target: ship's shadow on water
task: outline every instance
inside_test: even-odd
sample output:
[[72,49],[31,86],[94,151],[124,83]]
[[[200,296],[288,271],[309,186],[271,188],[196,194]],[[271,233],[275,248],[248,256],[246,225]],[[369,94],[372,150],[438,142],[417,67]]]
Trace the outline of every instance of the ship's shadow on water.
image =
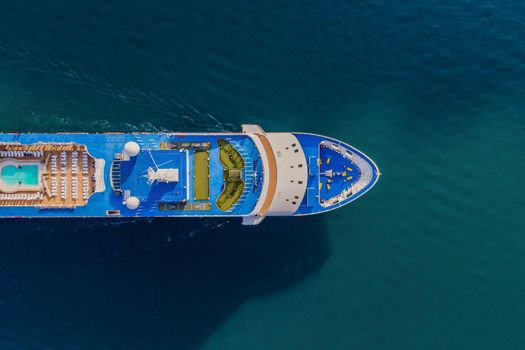
[[0,232],[0,347],[70,349],[196,349],[247,300],[286,289],[317,271],[331,254],[322,217],[303,218],[271,218],[258,227],[244,227],[236,220],[157,219],[150,221],[97,221],[93,220],[33,221],[3,220]]

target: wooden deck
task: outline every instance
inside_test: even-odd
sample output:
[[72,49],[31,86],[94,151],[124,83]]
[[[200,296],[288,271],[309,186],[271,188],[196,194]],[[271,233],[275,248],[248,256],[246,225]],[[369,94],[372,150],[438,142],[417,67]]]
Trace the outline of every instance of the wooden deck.
[[265,199],[258,215],[259,217],[264,217],[268,211],[272,203],[273,199],[275,195],[277,184],[277,163],[271,145],[266,136],[262,135],[258,135],[259,138],[265,150],[265,152],[268,158],[269,166],[268,172],[269,176],[269,180],[268,191]]
[[[41,190],[42,195],[38,199],[34,200],[20,199],[22,200],[6,200],[0,199],[0,206],[34,206],[46,208],[72,208],[86,205],[89,198],[94,192],[95,182],[92,178],[95,174],[95,168],[93,164],[95,159],[88,154],[85,146],[79,144],[70,143],[66,144],[42,144],[20,145],[0,145],[0,151],[21,151],[25,152],[38,151],[43,151],[43,157],[19,156],[0,157],[0,159],[8,158],[18,160],[39,162],[44,166],[41,174],[43,186]],[[87,155],[87,172],[83,172],[83,154]],[[74,171],[73,161],[75,151],[77,155],[77,172]],[[76,199],[73,191],[75,178],[77,183]],[[87,191],[85,196],[83,192],[85,178],[87,181]],[[61,155],[65,153],[65,166],[62,165]],[[56,157],[56,169],[53,169],[53,158]],[[66,186],[66,190],[62,193],[62,181]],[[36,193],[34,192],[19,192],[22,193]]]

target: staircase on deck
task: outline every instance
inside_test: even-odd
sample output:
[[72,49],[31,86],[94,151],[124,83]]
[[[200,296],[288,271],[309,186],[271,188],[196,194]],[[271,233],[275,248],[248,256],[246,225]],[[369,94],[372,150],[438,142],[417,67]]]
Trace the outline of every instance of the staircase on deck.
[[116,153],[118,154],[115,154],[111,168],[111,184],[114,191],[119,193],[122,191],[121,186],[121,162],[122,156],[120,153]]

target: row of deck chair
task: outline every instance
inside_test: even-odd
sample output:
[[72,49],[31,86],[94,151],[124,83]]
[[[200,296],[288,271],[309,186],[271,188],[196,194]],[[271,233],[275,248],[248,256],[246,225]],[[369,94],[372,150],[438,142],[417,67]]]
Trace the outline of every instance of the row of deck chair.
[[88,174],[88,166],[89,168],[88,161],[88,157],[87,153],[83,152],[82,155],[82,170],[83,174]]
[[15,193],[11,194],[4,193],[0,194],[0,200],[34,200],[42,198],[40,193]]
[[52,174],[56,175],[58,171],[57,162],[57,157],[56,155],[52,155],[50,161],[51,159],[51,170]]
[[88,178],[84,177],[83,178],[83,184],[82,188],[83,194],[83,199],[87,199],[88,198],[88,194],[89,188]]
[[43,151],[39,150],[35,151],[0,151],[0,157],[42,157],[43,155]]
[[79,152],[75,151],[70,155],[72,155],[71,164],[71,169],[73,174],[77,174],[78,170],[78,153]]
[[61,163],[61,172],[62,174],[66,174],[67,172],[67,153],[64,151],[62,151],[60,155]]

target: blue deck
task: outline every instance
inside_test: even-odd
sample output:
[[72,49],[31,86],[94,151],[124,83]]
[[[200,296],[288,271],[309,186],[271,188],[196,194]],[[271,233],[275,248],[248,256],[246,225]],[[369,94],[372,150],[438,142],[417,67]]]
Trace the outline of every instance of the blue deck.
[[[156,217],[161,216],[221,216],[244,215],[250,213],[256,205],[262,185],[260,154],[249,136],[241,134],[150,134],[145,133],[107,134],[0,134],[0,142],[30,144],[42,142],[51,143],[62,143],[73,142],[84,145],[93,157],[105,160],[104,179],[106,191],[93,194],[86,205],[72,209],[41,209],[33,207],[0,207],[0,217],[104,217],[107,210],[120,210],[122,216]],[[160,142],[210,142],[210,210],[185,210],[159,211],[159,202],[176,202],[185,198],[188,191],[190,195],[187,199],[189,203],[193,203],[191,176],[190,181],[186,181],[186,170],[193,171],[193,151],[181,152],[177,150],[160,150]],[[227,213],[216,208],[215,202],[223,188],[223,168],[219,160],[218,139],[226,139],[235,146],[244,159],[246,166],[242,174],[246,183],[245,190],[237,204]],[[123,204],[123,198],[112,191],[110,183],[110,166],[116,153],[121,153],[124,146],[129,140],[139,144],[142,150],[133,162],[122,162],[123,170],[122,188],[130,191],[141,199],[141,204],[138,210],[128,210]],[[147,184],[145,176],[148,169],[153,163],[147,150],[151,150],[157,164],[167,163],[166,167],[175,167],[179,169],[179,182],[175,184],[158,184],[151,186]]]
[[[321,147],[319,151],[321,163],[319,178],[319,195],[321,200],[327,200],[349,188],[361,178],[361,171],[357,164],[341,156],[341,154],[328,147]],[[331,172],[334,176],[328,176]]]
[[[294,133],[301,145],[305,154],[308,166],[308,180],[306,193],[300,206],[295,215],[305,215],[314,214],[338,208],[355,200],[372,188],[377,181],[379,176],[379,170],[373,161],[364,154],[351,146],[342,142],[328,137],[312,134]],[[360,179],[361,172],[358,166],[347,159],[328,149],[320,149],[320,144],[324,141],[329,141],[341,146],[345,149],[359,156],[371,166],[372,172],[370,182],[358,192],[351,195],[346,200],[342,201],[331,207],[323,207],[319,200],[330,198],[349,187],[354,183]],[[343,178],[342,174],[331,178],[323,175],[330,169],[336,172],[347,172]],[[329,190],[327,186],[329,178],[331,181]],[[321,157],[321,164],[319,167],[318,160]],[[329,163],[327,161],[328,157],[331,159]],[[352,175],[352,179],[346,179]],[[351,171],[345,168],[351,168]]]
[[[122,190],[129,190],[132,196],[136,196],[143,202],[176,202],[187,199],[188,180],[186,175],[187,167],[187,152],[175,150],[157,150],[149,151],[145,150],[140,152],[137,156],[130,159],[130,161],[121,162],[122,186]],[[172,183],[158,183],[148,184],[146,175],[149,167],[155,169],[156,164],[160,167],[166,167],[179,169],[179,181]]]

